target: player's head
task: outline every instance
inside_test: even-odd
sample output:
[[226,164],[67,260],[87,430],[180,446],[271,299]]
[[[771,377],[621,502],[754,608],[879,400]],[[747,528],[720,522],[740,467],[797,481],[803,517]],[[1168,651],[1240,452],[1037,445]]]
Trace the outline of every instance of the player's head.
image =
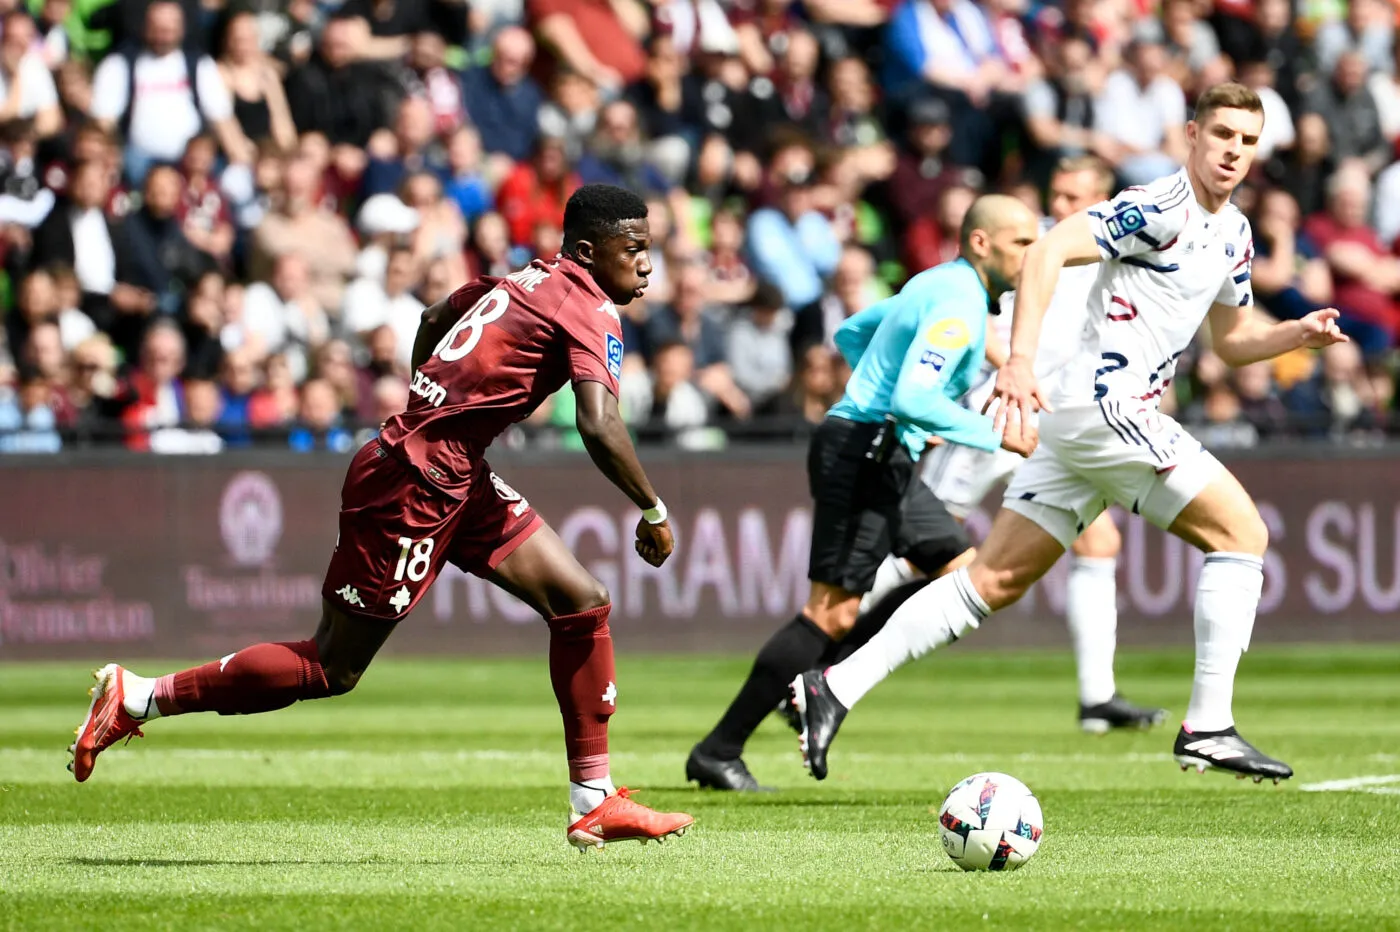
[[1049,186],[1049,203],[1050,213],[1054,221],[1058,222],[1111,196],[1113,192],[1114,174],[1107,162],[1095,155],[1083,155],[1063,158],[1055,167]]
[[1251,170],[1264,122],[1263,106],[1258,93],[1240,84],[1225,83],[1213,86],[1203,93],[1197,102],[1195,117],[1186,127],[1190,153],[1188,157],[1189,172],[1198,185],[1223,203]]
[[961,253],[983,276],[994,298],[1015,288],[1019,280],[1026,249],[1038,238],[1038,220],[1034,212],[1018,199],[1004,195],[993,194],[979,197],[965,214],[961,229]]
[[625,305],[642,296],[652,270],[648,252],[651,244],[647,205],[639,196],[624,188],[605,184],[589,184],[581,187],[569,198],[565,210],[563,240],[563,253],[586,268],[604,293],[617,305]]

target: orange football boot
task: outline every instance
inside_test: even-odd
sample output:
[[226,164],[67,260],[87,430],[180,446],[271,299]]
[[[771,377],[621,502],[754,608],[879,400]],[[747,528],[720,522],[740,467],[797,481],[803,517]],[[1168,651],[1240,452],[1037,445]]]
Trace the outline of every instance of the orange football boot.
[[89,690],[92,699],[86,718],[76,731],[77,739],[69,749],[73,759],[67,766],[78,782],[85,782],[91,774],[98,754],[122,738],[143,737],[138,721],[128,714],[124,706],[123,668],[116,664],[109,664],[92,674],[98,685]]
[[627,787],[621,787],[589,813],[578,818],[567,829],[567,840],[582,853],[588,848],[603,848],[607,842],[635,840],[645,843],[652,840],[662,843],[667,836],[681,836],[694,823],[693,817],[683,813],[661,813],[632,801]]

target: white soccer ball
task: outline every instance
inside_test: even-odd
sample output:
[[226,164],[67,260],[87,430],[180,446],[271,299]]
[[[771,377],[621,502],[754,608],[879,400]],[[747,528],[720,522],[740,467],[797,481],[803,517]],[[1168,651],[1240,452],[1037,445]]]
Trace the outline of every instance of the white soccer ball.
[[1009,871],[1019,868],[1035,854],[1043,835],[1044,823],[1040,804],[1029,788],[1015,778],[1003,773],[986,772],[971,775],[954,786],[942,805],[939,820],[939,833],[944,848],[953,861],[965,870]]

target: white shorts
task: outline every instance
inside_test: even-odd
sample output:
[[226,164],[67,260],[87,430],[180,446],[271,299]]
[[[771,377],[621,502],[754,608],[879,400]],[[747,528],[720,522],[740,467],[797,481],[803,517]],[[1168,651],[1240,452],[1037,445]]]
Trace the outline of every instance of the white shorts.
[[1016,473],[1006,493],[1004,506],[1034,521],[1068,549],[1081,532],[1111,504],[1116,503],[1166,530],[1181,512],[1224,469],[1216,458],[1169,416],[1150,410],[1125,415],[1122,404],[1106,399],[1100,404],[1059,409],[1039,417],[1040,446]]
[[997,485],[1006,483],[1026,459],[1008,450],[985,451],[964,445],[948,443],[935,447],[923,457],[921,463],[923,479],[950,513],[960,519],[966,518]]

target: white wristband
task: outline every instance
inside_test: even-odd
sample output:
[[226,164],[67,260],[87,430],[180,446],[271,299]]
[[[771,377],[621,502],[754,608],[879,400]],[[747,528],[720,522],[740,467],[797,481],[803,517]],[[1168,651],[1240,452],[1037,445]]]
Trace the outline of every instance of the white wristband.
[[665,522],[668,516],[668,512],[664,502],[659,497],[653,507],[643,511],[643,518],[650,524],[656,525]]

